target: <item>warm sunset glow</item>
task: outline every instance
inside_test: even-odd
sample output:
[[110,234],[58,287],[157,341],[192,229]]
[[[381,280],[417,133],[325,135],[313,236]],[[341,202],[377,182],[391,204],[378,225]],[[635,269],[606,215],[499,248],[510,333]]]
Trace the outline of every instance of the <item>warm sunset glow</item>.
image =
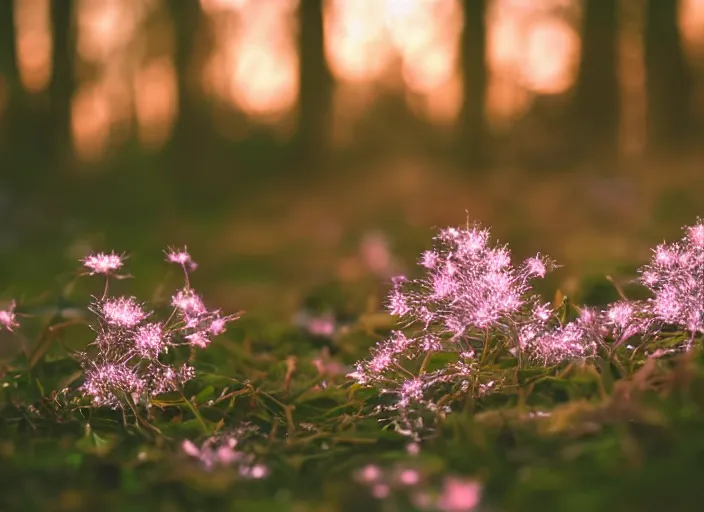
[[377,80],[383,73],[393,55],[392,45],[385,30],[385,17],[388,0],[361,0],[354,2],[342,0],[328,0],[325,6],[324,24],[326,53],[331,71],[338,79],[353,82],[367,82]]
[[686,48],[691,57],[701,59],[704,55],[704,0],[680,0],[679,15],[679,21],[682,37]]
[[72,132],[76,151],[83,160],[96,160],[111,147],[130,138],[135,119],[140,141],[148,148],[158,148],[168,139],[177,109],[176,79],[171,58],[172,48],[170,25],[167,17],[154,15],[164,13],[164,0],[78,0],[76,6],[78,60],[76,66],[78,90],[73,99],[72,112]]
[[534,23],[525,39],[525,58],[522,62],[521,72],[525,85],[540,94],[559,94],[571,87],[574,81],[578,62],[580,43],[577,33],[567,22],[557,19],[542,19]]
[[298,54],[295,37],[295,27],[298,3],[294,0],[263,1],[255,0],[202,0],[201,5],[210,16],[215,41],[214,50],[206,64],[203,78],[206,90],[214,94],[222,101],[244,112],[254,121],[275,124],[294,110],[298,93]]
[[148,64],[137,73],[134,82],[135,105],[138,124],[140,141],[147,147],[156,148],[164,144],[170,135],[177,108],[177,97],[176,74],[171,61],[167,59],[160,59]]
[[522,116],[529,108],[535,94],[560,94],[566,92],[575,82],[580,53],[580,39],[574,24],[580,17],[579,2],[567,0],[543,0],[532,2],[516,0],[491,0],[487,14],[489,79],[486,108],[490,120],[496,127]]
[[618,59],[618,73],[620,97],[619,134],[619,150],[625,157],[641,155],[646,143],[647,111],[643,35],[645,21],[644,16],[645,0],[636,0],[628,2],[620,2],[619,10]]
[[79,56],[86,62],[100,63],[113,56],[130,44],[145,7],[141,2],[133,0],[104,0],[97,2],[90,0],[79,0],[77,7],[77,22],[78,26],[77,49]]
[[[325,5],[324,17],[326,54],[331,71],[340,83],[335,98],[335,113],[350,121],[363,116],[380,90],[391,89],[404,93],[410,109],[418,115],[438,124],[452,124],[460,110],[462,101],[462,89],[458,71],[459,39],[462,28],[462,11],[458,0],[431,0],[420,2],[397,0],[361,0],[353,2],[342,0],[328,0]],[[342,123],[336,122],[338,133]]]
[[450,126],[455,121],[462,106],[463,97],[462,82],[460,75],[455,75],[450,80],[443,83],[432,90],[432,93],[421,95],[408,93],[406,98],[409,106],[413,112],[430,122],[439,126]]
[[52,33],[50,21],[50,0],[16,0],[14,8],[14,20],[16,35],[16,56],[21,82],[27,91],[34,93],[44,90],[49,82],[52,70]]
[[[355,140],[360,120],[370,116],[380,97],[401,97],[414,115],[438,127],[453,126],[464,102],[460,44],[464,21],[461,0],[324,0],[323,9],[325,56],[335,81],[332,93],[332,139],[340,144]],[[178,82],[173,60],[174,38],[168,3],[164,0],[74,0],[76,91],[72,100],[71,129],[79,158],[94,159],[135,135],[147,149],[161,148],[169,137],[178,112]],[[298,15],[301,0],[199,0],[205,15],[194,52],[194,80],[200,80],[203,91],[225,106],[214,113],[214,123],[235,136],[246,132],[249,121],[268,125],[287,135],[294,125],[299,89]],[[541,95],[563,95],[571,89],[577,76],[581,48],[580,31],[582,0],[487,0],[487,54],[488,78],[485,109],[493,130],[509,129],[516,120],[530,112],[534,99]],[[645,145],[646,93],[643,53],[645,0],[619,1],[618,51],[621,149],[624,154],[639,154]],[[13,0],[17,63],[22,87],[34,94],[46,89],[51,79],[52,60],[51,0]],[[681,0],[679,18],[682,37],[696,83],[700,80],[704,50],[704,0]],[[8,101],[8,83],[0,75],[0,116]],[[694,87],[694,105],[704,105],[702,87]]]
[[87,161],[96,160],[102,156],[106,149],[109,142],[110,128],[110,99],[105,87],[100,84],[84,84],[77,92],[72,103],[71,120],[71,126],[74,146],[79,156]]

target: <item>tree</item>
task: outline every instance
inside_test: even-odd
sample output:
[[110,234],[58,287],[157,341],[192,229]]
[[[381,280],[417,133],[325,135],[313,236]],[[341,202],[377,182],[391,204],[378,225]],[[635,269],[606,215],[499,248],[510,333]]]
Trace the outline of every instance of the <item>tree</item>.
[[297,145],[305,165],[317,166],[323,158],[330,141],[329,134],[331,127],[331,115],[332,79],[326,61],[324,45],[323,0],[306,0],[300,2],[299,12],[300,26],[299,35],[300,67],[299,122],[297,138]]
[[678,18],[679,0],[648,0],[646,5],[645,36],[644,43],[648,117],[648,144],[650,149],[657,151],[668,149],[675,150],[682,147],[687,141],[687,135],[691,126],[690,112],[691,82],[690,72],[683,49],[678,26]]
[[487,78],[486,51],[486,0],[463,0],[465,23],[461,43],[462,67],[464,79],[464,98],[460,121],[461,145],[464,159],[470,166],[480,166],[485,163],[486,155],[485,148],[488,130],[486,125],[485,106]]
[[9,146],[9,138],[11,131],[10,111],[15,101],[15,96],[19,87],[17,69],[15,57],[15,36],[13,14],[13,8],[14,2],[10,1],[0,2],[0,96],[4,97],[0,101],[5,103],[0,108],[0,151]]
[[[178,108],[171,138],[169,152],[174,161],[171,167],[178,175],[187,179],[191,177],[194,169],[202,167],[203,144],[213,143],[207,131],[210,127],[202,103],[194,93],[197,75],[194,71],[193,63],[196,52],[199,34],[207,37],[207,31],[203,30],[204,17],[199,2],[191,1],[175,1],[168,3],[174,25],[175,37],[175,54],[174,62],[177,75],[178,99]],[[202,151],[196,151],[197,146]]]
[[66,163],[66,155],[70,153],[72,145],[71,134],[71,101],[75,86],[74,73],[75,43],[73,28],[73,1],[69,0],[51,1],[51,11],[53,38],[53,53],[52,57],[53,67],[52,77],[49,88],[50,112],[50,153],[56,159],[55,163],[59,165]]
[[580,157],[586,152],[609,158],[615,157],[618,150],[619,86],[617,73],[618,31],[618,1],[611,1],[590,0],[585,2],[582,35],[582,52],[573,102],[574,117],[572,121],[577,141],[578,152]]

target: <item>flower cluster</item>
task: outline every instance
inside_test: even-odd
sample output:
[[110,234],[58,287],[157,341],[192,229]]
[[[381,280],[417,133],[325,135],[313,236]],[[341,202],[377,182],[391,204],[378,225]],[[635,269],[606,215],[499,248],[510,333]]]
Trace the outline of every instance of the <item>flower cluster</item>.
[[200,462],[204,469],[211,470],[217,467],[236,467],[240,476],[245,478],[260,479],[265,478],[270,471],[264,464],[256,462],[254,454],[239,450],[240,439],[251,433],[256,432],[256,428],[246,422],[236,429],[207,438],[199,447],[190,440],[184,440],[181,446],[184,453]]
[[211,337],[223,333],[228,322],[236,319],[237,315],[223,316],[219,310],[210,310],[205,306],[201,297],[190,287],[189,272],[196,267],[186,249],[167,251],[167,261],[182,266],[186,284],[172,295],[170,314],[162,320],[134,297],[108,295],[108,282],[123,265],[123,255],[99,253],[91,255],[82,261],[90,275],[104,275],[106,280],[105,292],[102,297],[93,299],[90,309],[98,319],[94,329],[96,335],[87,352],[81,354],[81,361],[85,376],[81,391],[91,398],[93,405],[122,408],[129,404],[148,400],[152,396],[176,389],[194,376],[194,369],[187,364],[173,365],[166,360],[169,349],[181,345],[203,348],[209,344]]
[[656,247],[651,262],[640,269],[642,283],[654,294],[647,306],[653,318],[663,323],[676,325],[689,331],[693,337],[698,333],[704,333],[704,224],[699,219],[695,226],[685,227],[686,234],[678,243],[663,243]]
[[[530,279],[544,277],[556,264],[540,254],[516,266],[512,265],[508,248],[489,243],[489,231],[478,227],[450,228],[439,231],[434,249],[425,252],[419,261],[426,274],[418,279],[395,278],[389,298],[389,311],[401,319],[404,329],[395,332],[371,349],[371,358],[358,362],[350,377],[361,385],[374,386],[394,397],[390,405],[379,406],[379,411],[397,411],[400,423],[406,433],[414,434],[423,427],[422,410],[438,413],[449,411],[448,403],[452,393],[481,395],[500,388],[502,375],[496,368],[500,358],[508,354],[519,359],[510,365],[526,363],[549,366],[568,361],[584,361],[601,354],[601,349],[611,357],[629,340],[636,338],[651,353],[662,353],[661,340],[676,346],[666,351],[690,348],[696,335],[704,332],[704,221],[698,220],[694,226],[685,227],[685,236],[676,243],[663,243],[655,249],[651,262],[640,269],[640,282],[654,294],[648,301],[619,300],[602,309],[577,308],[577,318],[565,323],[566,309],[559,315],[551,306],[541,303],[531,290]],[[665,324],[676,327],[680,333],[668,337],[662,328]],[[437,401],[439,387],[447,393]],[[689,338],[684,340],[680,331],[689,332]]]
[[[486,393],[501,384],[489,375],[482,375],[478,370],[481,363],[511,351],[532,348],[531,340],[546,336],[551,330],[552,310],[542,304],[532,292],[530,280],[544,277],[555,265],[549,258],[539,255],[528,259],[518,266],[513,266],[508,248],[490,243],[489,230],[474,226],[465,228],[449,228],[440,231],[435,248],[423,254],[419,263],[425,270],[425,275],[418,279],[396,278],[389,299],[389,309],[392,314],[399,316],[406,327],[406,331],[397,331],[373,348],[371,359],[359,362],[351,375],[359,384],[380,386],[383,392],[395,395],[396,400],[388,409],[399,410],[406,426],[412,430],[421,427],[421,418],[410,419],[409,414],[417,404],[435,412],[437,404],[429,397],[435,388],[453,386],[464,392],[471,388],[474,394]],[[574,357],[582,357],[589,349],[577,350],[570,345]],[[439,367],[433,367],[433,356],[438,356],[445,362]]]
[[483,487],[481,483],[474,479],[447,475],[444,480],[440,492],[434,489],[428,479],[418,470],[412,467],[399,466],[390,468],[383,468],[374,464],[369,464],[355,472],[354,479],[369,489],[374,498],[381,500],[390,498],[393,494],[407,497],[409,502],[418,510],[449,512],[469,512],[476,509],[481,502]]
[[659,334],[658,325],[669,322],[694,332],[704,332],[704,226],[700,223],[688,229],[686,237],[679,243],[657,247],[652,263],[642,269],[642,282],[655,293],[650,302],[620,300],[603,309],[581,308],[575,320],[566,322],[566,309],[560,314],[549,305],[542,303],[532,291],[531,280],[544,277],[556,264],[549,258],[539,255],[529,258],[517,266],[513,266],[508,248],[490,243],[490,232],[477,226],[440,230],[434,249],[424,252],[419,262],[425,274],[419,279],[395,278],[388,302],[390,312],[401,319],[403,330],[398,330],[372,348],[370,358],[359,362],[349,376],[361,385],[378,387],[382,394],[393,396],[393,400],[378,409],[396,413],[401,431],[414,435],[424,427],[423,413],[449,413],[451,400],[469,393],[478,397],[500,388],[505,374],[500,371],[501,358],[514,357],[511,367],[519,364],[556,365],[566,361],[585,361],[598,355],[601,348],[610,354],[633,336],[640,336],[641,341],[652,340]]

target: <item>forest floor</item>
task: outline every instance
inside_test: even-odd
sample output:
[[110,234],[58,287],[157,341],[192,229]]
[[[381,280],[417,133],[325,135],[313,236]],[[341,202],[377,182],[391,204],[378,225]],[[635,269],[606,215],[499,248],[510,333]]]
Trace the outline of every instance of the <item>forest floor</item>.
[[[565,180],[507,172],[469,184],[456,176],[402,161],[376,178],[374,168],[355,178],[328,177],[311,186],[252,195],[212,210],[161,213],[138,224],[111,212],[68,222],[34,234],[53,233],[35,244],[18,242],[22,250],[3,252],[4,283],[15,277],[2,296],[17,299],[20,327],[13,333],[0,330],[3,360],[0,370],[0,510],[153,510],[339,511],[467,510],[447,501],[448,487],[477,493],[479,511],[700,510],[704,491],[698,480],[704,460],[704,360],[700,349],[667,358],[640,361],[627,373],[604,363],[575,364],[516,373],[516,386],[464,402],[418,444],[372,413],[384,399],[376,390],[354,386],[346,376],[354,362],[369,355],[369,348],[398,325],[382,310],[391,275],[414,272],[416,257],[429,246],[436,227],[482,221],[521,258],[541,250],[564,266],[537,291],[551,301],[558,289],[578,303],[601,304],[619,296],[606,274],[627,289],[662,231],[679,237],[678,225],[694,222],[696,173],[680,180],[598,177],[576,174]],[[85,345],[92,332],[83,324],[52,330],[52,325],[83,318],[91,295],[102,291],[89,277],[76,281],[77,258],[91,248],[129,252],[128,266],[133,278],[118,285],[143,298],[158,298],[173,276],[163,271],[163,247],[185,242],[200,266],[192,282],[210,304],[245,313],[206,349],[187,355],[198,373],[182,392],[163,395],[148,410],[126,413],[77,405],[70,395],[81,380],[80,366],[70,352]],[[237,448],[262,469],[255,479],[237,462],[207,468],[182,444],[186,439],[197,445],[227,434],[238,439]],[[373,478],[363,472],[370,464],[382,472]],[[317,317],[325,324],[322,332],[310,326]]]

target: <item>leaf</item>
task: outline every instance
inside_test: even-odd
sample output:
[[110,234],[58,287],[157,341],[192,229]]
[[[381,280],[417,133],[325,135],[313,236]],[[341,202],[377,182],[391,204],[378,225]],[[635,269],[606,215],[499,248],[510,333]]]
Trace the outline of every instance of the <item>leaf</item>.
[[209,400],[214,396],[215,390],[214,386],[208,386],[205,388],[196,395],[195,400],[197,404],[201,404]]
[[94,432],[92,432],[75,442],[75,446],[80,450],[85,453],[93,454],[98,456],[103,457],[110,453],[117,444],[119,438],[115,435],[111,435],[102,437]]

